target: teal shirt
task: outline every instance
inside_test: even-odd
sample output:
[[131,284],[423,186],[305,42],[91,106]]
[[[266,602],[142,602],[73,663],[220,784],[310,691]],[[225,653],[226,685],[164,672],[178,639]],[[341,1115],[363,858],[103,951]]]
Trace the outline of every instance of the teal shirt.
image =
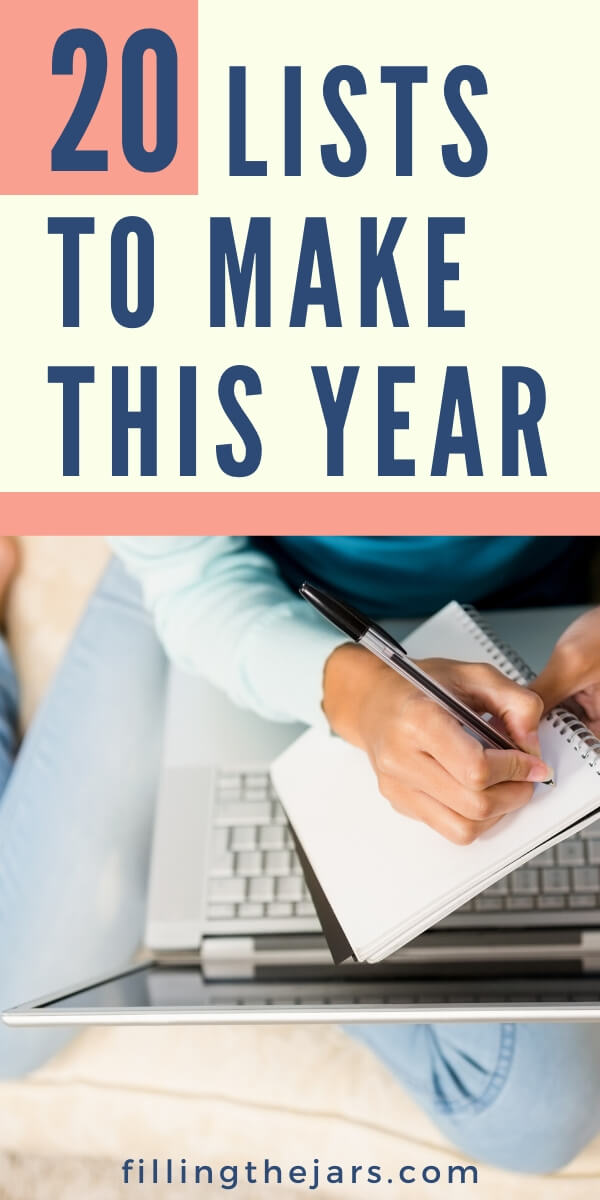
[[[432,613],[451,600],[475,604],[501,590],[514,588],[515,596],[512,602],[518,606],[523,584],[541,574],[567,552],[572,540],[567,538],[509,537],[388,537],[269,537],[261,543],[273,556],[284,576],[295,587],[305,578],[329,587],[343,598],[372,614],[383,616],[418,616]],[[552,592],[552,582],[549,578],[546,591]]]
[[328,587],[373,616],[421,617],[439,608],[451,599],[479,604],[489,598],[495,606],[576,601],[585,598],[576,592],[583,576],[578,539],[514,537],[345,537],[288,537],[257,539],[233,536],[119,537],[114,547],[141,583],[158,632],[172,660],[185,670],[203,675],[238,703],[274,720],[301,720],[311,724],[324,720],[321,705],[324,663],[343,637],[297,595],[297,584],[307,577]]

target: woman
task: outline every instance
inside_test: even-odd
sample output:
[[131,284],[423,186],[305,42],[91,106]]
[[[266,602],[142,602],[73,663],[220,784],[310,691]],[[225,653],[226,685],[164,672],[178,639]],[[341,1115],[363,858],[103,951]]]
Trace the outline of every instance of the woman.
[[[471,840],[496,819],[529,799],[535,779],[547,776],[535,733],[543,707],[575,694],[593,724],[600,719],[600,610],[592,609],[562,637],[532,691],[507,681],[491,668],[437,661],[435,671],[470,702],[503,718],[522,752],[480,751],[452,720],[361,649],[344,645],[293,593],[304,575],[320,581],[376,615],[425,615],[451,598],[490,605],[583,602],[589,597],[589,545],[567,539],[497,538],[296,538],[263,539],[200,537],[118,539],[115,547],[142,584],[159,633],[171,656],[183,667],[203,673],[237,700],[273,719],[324,721],[367,752],[392,805],[460,843]],[[21,752],[0,808],[0,854],[13,863],[14,891],[7,887],[0,867],[0,927],[18,931],[0,935],[0,962],[12,981],[0,1003],[14,1003],[114,965],[139,936],[146,846],[156,763],[152,750],[161,710],[163,663],[132,584],[114,564],[94,599],[43,709]],[[470,1154],[521,1171],[547,1171],[569,1160],[600,1125],[600,1025],[504,1025],[366,1026],[353,1029],[425,1108],[447,1136]],[[30,1067],[57,1044],[42,1031],[24,1052],[21,1031],[4,1032],[10,1072]],[[70,921],[68,936],[48,917],[48,874],[55,870],[60,882],[49,899]],[[122,859],[112,884],[100,885],[115,854]],[[42,946],[46,964],[32,965]],[[31,837],[27,848],[19,823]]]
[[562,639],[534,691],[515,686],[491,666],[438,662],[428,668],[475,708],[497,714],[524,753],[485,751],[448,715],[365,650],[349,644],[294,594],[304,577],[323,584],[370,614],[418,617],[428,615],[451,599],[493,607],[585,602],[590,593],[590,541],[564,538],[267,538],[258,543],[246,538],[162,538],[120,539],[118,549],[143,586],[161,638],[171,657],[186,669],[203,674],[241,704],[272,720],[327,721],[336,732],[368,752],[382,792],[399,811],[422,820],[452,840],[466,843],[508,811],[528,801],[535,783],[548,778],[549,768],[541,760],[537,729],[543,709],[575,693],[590,722],[600,718],[600,691],[594,691],[596,639],[600,638],[600,613],[590,614]]

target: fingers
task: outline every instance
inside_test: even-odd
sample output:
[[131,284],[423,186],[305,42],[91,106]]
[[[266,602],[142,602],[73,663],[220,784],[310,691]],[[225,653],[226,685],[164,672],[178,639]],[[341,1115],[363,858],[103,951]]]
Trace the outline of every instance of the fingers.
[[501,719],[511,738],[525,751],[537,756],[541,754],[537,727],[543,714],[543,703],[537,689],[533,690],[516,683],[489,664],[457,664],[457,680],[464,693],[479,711],[486,711]]
[[479,712],[490,713],[501,720],[519,749],[501,750],[482,746],[450,714],[419,691],[402,689],[397,707],[392,693],[374,739],[367,745],[377,776],[380,790],[398,812],[423,821],[441,835],[458,844],[468,844],[504,816],[522,807],[531,798],[534,783],[550,781],[552,769],[541,760],[537,730],[543,707],[540,695],[509,680],[488,664],[449,663],[445,660],[431,660],[432,671],[458,696]]
[[[577,692],[573,697],[575,704],[581,711],[582,717],[584,721],[593,732],[597,734],[600,730],[600,685],[596,685]],[[569,702],[567,707],[571,707]]]
[[532,686],[541,699],[544,712],[549,711],[567,697],[573,691],[569,680],[560,664],[558,655],[553,655],[546,666],[533,682]]
[[479,836],[494,825],[501,818],[497,817],[481,821],[472,821],[446,806],[438,800],[424,792],[416,792],[398,785],[395,780],[385,781],[380,781],[380,789],[397,812],[414,819],[421,821],[451,842],[460,845],[470,844]]
[[[413,703],[410,718],[413,744],[444,767],[456,782],[469,791],[480,792],[501,782],[542,782],[552,777],[551,769],[537,757],[518,750],[510,751],[485,748],[463,729],[453,717],[427,699],[418,697]],[[384,771],[390,774],[403,773],[406,754],[403,741],[396,759],[388,746],[387,764],[382,764]]]
[[575,694],[574,698],[581,706],[588,718],[596,720],[600,719],[600,685],[596,685],[579,691]]
[[428,755],[419,752],[406,764],[401,780],[395,775],[380,776],[380,791],[393,802],[398,792],[402,793],[408,788],[415,792],[422,791],[435,798],[446,807],[473,822],[484,823],[521,807],[528,802],[533,792],[533,784],[524,782],[503,782],[478,790],[467,788],[456,781],[443,766]]
[[594,609],[586,613],[571,625],[558,641],[545,667],[532,685],[542,698],[546,711],[572,695],[597,683],[599,669],[598,654],[600,647],[600,609]]
[[435,796],[445,805],[472,821],[483,822],[499,817],[520,808],[530,800],[534,789],[533,782],[517,781],[499,782],[482,789],[473,789],[465,787],[456,781],[439,763],[427,756],[421,755],[415,765],[415,774],[414,787],[421,780],[420,787],[429,794]]

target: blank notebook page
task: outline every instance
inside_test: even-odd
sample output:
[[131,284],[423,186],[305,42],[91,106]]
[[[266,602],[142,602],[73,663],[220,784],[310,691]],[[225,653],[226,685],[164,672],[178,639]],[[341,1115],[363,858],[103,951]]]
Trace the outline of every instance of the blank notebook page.
[[[539,727],[543,756],[555,768],[556,787],[538,785],[530,802],[518,812],[509,814],[469,846],[455,846],[428,827],[396,813],[378,791],[375,775],[365,754],[326,732],[311,730],[295,742],[274,764],[272,776],[296,833],[357,957],[379,959],[421,932],[509,870],[512,864],[531,856],[541,843],[563,832],[571,824],[592,811],[600,801],[600,779],[594,754],[583,760],[581,746],[549,718]],[[494,661],[517,678],[517,671],[460,605],[452,603],[407,638],[405,645],[411,657],[439,656],[472,661]],[[521,664],[520,679],[526,668]]]

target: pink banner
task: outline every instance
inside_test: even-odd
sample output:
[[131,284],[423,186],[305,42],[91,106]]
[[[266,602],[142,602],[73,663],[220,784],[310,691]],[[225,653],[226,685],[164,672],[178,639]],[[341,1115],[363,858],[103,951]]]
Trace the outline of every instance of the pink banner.
[[5,530],[16,534],[162,534],[393,535],[397,534],[438,535],[515,534],[538,535],[597,535],[600,531],[600,493],[450,493],[385,494],[381,493],[111,493],[0,493],[0,519]]
[[[60,0],[34,5],[27,1],[5,5],[0,46],[0,193],[38,195],[197,194],[198,179],[198,41],[196,0],[178,0],[169,6],[162,0],[85,0]],[[123,142],[123,102],[128,74],[123,65],[125,48],[129,45],[129,63],[143,53],[143,145],[151,150],[157,141],[156,93],[161,51],[163,63],[176,52],[178,131],[175,151],[169,164],[157,172],[137,171],[127,159]],[[51,169],[51,151],[66,130],[70,151],[63,150],[63,162],[76,162],[81,152],[93,151],[107,154],[106,170]],[[145,51],[139,38],[141,30],[152,36]]]

